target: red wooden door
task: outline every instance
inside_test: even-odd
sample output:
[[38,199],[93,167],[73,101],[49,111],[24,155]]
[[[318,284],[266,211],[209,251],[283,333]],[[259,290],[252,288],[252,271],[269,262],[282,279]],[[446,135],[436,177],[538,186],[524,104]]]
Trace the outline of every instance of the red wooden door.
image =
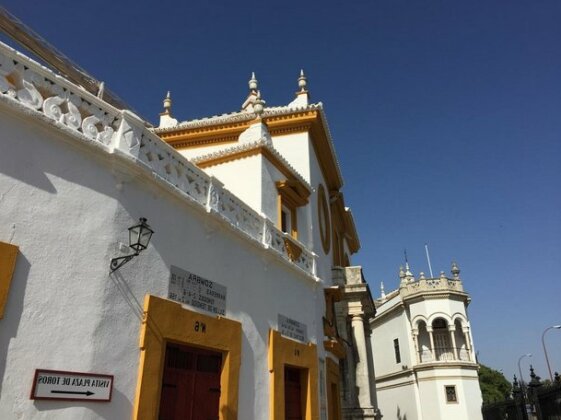
[[159,420],[219,420],[220,377],[222,358],[220,353],[168,343],[166,351],[166,356],[161,395]]
[[303,420],[302,411],[302,403],[301,370],[289,367],[285,367],[284,377],[285,409],[285,420]]

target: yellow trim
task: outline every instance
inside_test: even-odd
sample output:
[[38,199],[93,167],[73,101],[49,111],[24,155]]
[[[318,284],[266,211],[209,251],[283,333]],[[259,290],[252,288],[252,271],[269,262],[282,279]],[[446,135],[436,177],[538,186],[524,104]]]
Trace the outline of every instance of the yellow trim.
[[15,268],[16,261],[19,250],[17,246],[8,243],[0,242],[0,319],[4,318],[3,317],[13,275]]
[[[221,377],[220,414],[220,420],[237,420],[239,374],[241,358],[241,326],[239,322],[219,317],[208,316],[185,309],[178,303],[146,294],[144,304],[145,315],[141,330],[140,345],[141,350],[138,379],[133,416],[134,420],[154,420],[158,418],[161,390],[161,384],[167,341],[219,351],[223,354],[223,361]],[[200,328],[195,328],[196,323],[203,323],[207,326],[204,333]]]
[[287,179],[289,180],[277,181],[276,186],[278,191],[281,195],[284,203],[291,207],[298,207],[306,205],[308,202],[308,198],[311,192],[305,188],[302,183],[295,180]]
[[[326,372],[328,411],[328,419],[338,420],[341,419],[341,415],[340,386],[340,376],[339,365],[329,358],[326,358]],[[335,386],[335,392],[333,392],[333,383]]]
[[311,343],[307,344],[300,343],[282,336],[278,331],[270,330],[269,339],[269,369],[271,374],[270,381],[270,420],[285,420],[284,369],[286,365],[302,369],[305,373],[302,384],[305,388],[304,393],[305,395],[304,420],[316,420],[319,418],[318,407],[318,367],[317,350],[316,345]]
[[[318,111],[313,110],[295,112],[285,115],[275,115],[263,117],[263,122],[267,125],[272,136],[279,136],[292,133],[306,132],[310,133],[312,142],[321,170],[329,188],[339,190],[343,184],[337,165],[336,159],[331,150],[327,130]],[[180,149],[218,144],[228,142],[236,142],[240,134],[252,124],[255,120],[249,119],[245,121],[238,121],[222,122],[207,126],[201,127],[182,128],[172,131],[157,132],[158,136],[176,149]]]
[[323,250],[326,255],[329,253],[331,244],[331,219],[324,186],[320,183],[318,186],[318,219],[320,235]]

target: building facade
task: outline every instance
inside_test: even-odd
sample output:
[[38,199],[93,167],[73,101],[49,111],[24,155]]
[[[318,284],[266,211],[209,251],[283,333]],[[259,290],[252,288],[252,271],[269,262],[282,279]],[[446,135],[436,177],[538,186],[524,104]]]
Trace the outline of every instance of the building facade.
[[418,279],[414,277],[408,265],[400,270],[400,287],[387,295],[382,288],[382,296],[375,301],[377,314],[371,322],[373,355],[376,368],[376,384],[379,404],[385,419],[408,420],[481,419],[482,398],[478,380],[478,366],[476,361],[467,309],[470,299],[464,289],[457,264],[453,263],[450,277],[441,272],[437,278],[426,278],[421,272]]
[[[164,111],[156,129],[130,111],[112,105],[4,44],[0,44],[0,375],[0,419],[126,419],[218,418],[223,419],[350,419],[361,410],[367,416],[379,415],[368,375],[374,370],[366,352],[356,347],[365,342],[374,308],[368,289],[357,284],[352,270],[343,273],[360,246],[353,218],[341,191],[343,181],[322,104],[310,104],[306,78],[301,73],[296,98],[286,106],[266,107],[253,76],[248,96],[239,112],[181,123],[172,117],[170,95],[164,101]],[[138,253],[128,246],[129,227],[144,217],[154,232],[147,248]],[[110,268],[110,260],[134,255],[115,271]],[[338,303],[352,301],[352,322]],[[350,371],[357,382],[349,385],[340,375]],[[348,400],[340,400],[343,389],[353,388]],[[363,290],[351,294],[349,284]],[[354,351],[360,356],[348,359],[347,353]]]

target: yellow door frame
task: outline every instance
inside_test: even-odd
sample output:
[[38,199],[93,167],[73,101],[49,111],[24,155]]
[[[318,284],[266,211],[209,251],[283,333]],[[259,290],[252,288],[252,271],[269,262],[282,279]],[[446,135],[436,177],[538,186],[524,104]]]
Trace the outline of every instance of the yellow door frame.
[[287,366],[295,367],[303,370],[305,376],[302,381],[303,393],[305,404],[304,408],[305,420],[316,420],[319,418],[318,395],[318,364],[317,349],[316,345],[312,343],[304,344],[284,337],[277,331],[271,329],[269,335],[269,360],[270,382],[270,420],[285,420],[285,414],[284,368]]
[[147,294],[144,301],[144,318],[141,329],[140,342],[140,358],[138,379],[133,416],[134,420],[157,420],[161,393],[161,385],[164,367],[166,347],[168,342],[203,348],[221,352],[223,356],[221,375],[221,391],[219,405],[220,420],[237,420],[239,374],[241,358],[241,323],[221,317],[212,317],[183,308],[179,303]]

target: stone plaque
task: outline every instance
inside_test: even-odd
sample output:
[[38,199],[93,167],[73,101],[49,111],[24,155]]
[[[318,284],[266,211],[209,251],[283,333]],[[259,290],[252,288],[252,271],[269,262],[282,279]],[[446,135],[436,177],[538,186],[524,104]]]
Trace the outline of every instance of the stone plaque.
[[308,342],[307,333],[307,326],[304,324],[299,322],[278,313],[278,327],[279,331],[283,336],[297,340],[303,342]]
[[177,267],[171,265],[169,283],[168,298],[204,311],[217,315],[225,315],[227,288],[224,286],[213,281],[206,279]]

